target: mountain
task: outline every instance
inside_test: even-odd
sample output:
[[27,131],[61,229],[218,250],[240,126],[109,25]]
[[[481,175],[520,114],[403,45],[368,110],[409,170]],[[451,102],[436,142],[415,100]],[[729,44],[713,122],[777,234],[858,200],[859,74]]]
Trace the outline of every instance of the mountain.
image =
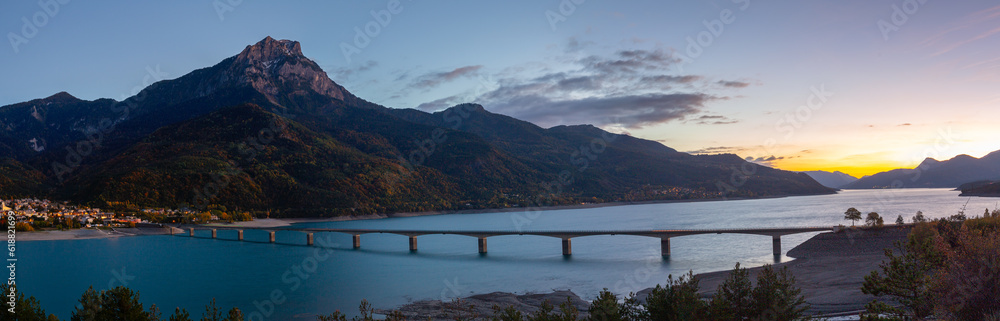
[[897,169],[864,177],[854,182],[840,187],[846,189],[893,188],[955,188],[965,183],[986,180],[1000,180],[1000,151],[995,151],[981,158],[977,158],[967,155],[959,155],[945,161],[940,161],[930,158],[926,159],[914,169]]
[[962,184],[957,189],[961,191],[960,196],[969,196],[992,197],[1000,197],[1000,181],[979,181]]
[[832,172],[824,171],[803,171],[803,172],[824,186],[832,188],[838,188],[840,187],[858,180],[857,178],[839,171]]
[[359,98],[331,80],[316,63],[302,55],[299,42],[266,38],[213,66],[196,70],[175,79],[158,81],[123,101],[107,99],[84,101],[65,93],[0,108],[0,198],[14,196],[44,196],[98,206],[199,207],[212,204],[271,213],[276,216],[321,216],[414,211],[537,206],[595,202],[817,194],[834,192],[806,175],[751,165],[735,155],[689,155],[652,141],[610,133],[590,125],[544,127],[488,111],[483,105],[463,104],[436,113],[384,107]]

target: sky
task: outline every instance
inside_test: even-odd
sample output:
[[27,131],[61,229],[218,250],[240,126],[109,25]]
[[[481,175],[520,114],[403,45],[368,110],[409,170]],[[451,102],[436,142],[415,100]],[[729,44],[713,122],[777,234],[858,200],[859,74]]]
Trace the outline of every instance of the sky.
[[592,124],[610,131],[655,140],[680,151],[695,153],[733,153],[763,164],[789,170],[838,170],[858,177],[890,169],[914,167],[927,156],[942,160],[961,154],[979,157],[1000,148],[996,122],[1000,115],[1000,5],[996,1],[884,0],[799,1],[788,0],[644,1],[554,0],[510,1],[259,1],[237,0],[169,1],[100,1],[44,0],[0,2],[0,28],[7,41],[0,45],[0,106],[40,98],[64,91],[82,99],[126,98],[155,80],[176,78],[196,69],[211,66],[268,36],[301,42],[304,54],[318,63],[332,79],[360,97],[390,107],[435,111],[466,102],[480,103],[489,111],[516,117],[543,126]]

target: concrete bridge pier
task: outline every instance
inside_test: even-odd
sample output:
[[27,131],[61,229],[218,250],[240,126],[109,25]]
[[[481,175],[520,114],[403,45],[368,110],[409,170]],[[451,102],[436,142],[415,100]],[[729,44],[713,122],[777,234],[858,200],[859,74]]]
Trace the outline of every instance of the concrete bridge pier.
[[212,229],[211,231],[211,235],[213,239],[217,238],[217,229]]
[[409,248],[411,252],[413,252],[417,251],[417,240],[416,236],[409,236]]
[[562,251],[564,256],[568,256],[572,254],[572,250],[571,239],[569,238],[565,238],[563,239],[562,240]]
[[360,235],[358,234],[354,234],[353,237],[353,248],[356,249],[360,248]]
[[277,232],[273,231],[269,231],[269,242],[271,243],[275,243],[276,239],[275,234]]
[[775,256],[780,256],[781,254],[781,244],[780,235],[774,235],[776,236],[772,236],[773,254]]
[[307,245],[312,246],[314,243],[314,234],[312,233],[307,233],[306,236],[307,241]]
[[479,252],[480,254],[484,254],[487,253],[487,242],[485,237],[481,237],[479,238],[478,239],[478,244]]
[[237,230],[238,234],[238,239],[239,241],[243,241],[244,239],[244,231],[242,230]]
[[193,237],[194,235],[195,228],[194,230],[194,228],[190,228],[189,231],[189,236]]
[[661,256],[665,257],[669,257],[671,254],[670,242],[670,238],[661,238]]

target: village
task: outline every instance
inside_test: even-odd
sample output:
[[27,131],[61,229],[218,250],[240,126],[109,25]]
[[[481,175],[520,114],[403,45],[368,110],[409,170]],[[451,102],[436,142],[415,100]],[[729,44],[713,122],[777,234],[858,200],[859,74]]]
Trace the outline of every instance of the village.
[[216,209],[206,212],[189,209],[168,209],[158,208],[121,211],[105,210],[78,205],[72,205],[68,202],[58,202],[45,199],[29,198],[22,199],[0,200],[0,209],[4,212],[12,211],[17,219],[17,230],[22,231],[32,231],[40,229],[63,229],[105,227],[141,227],[155,224],[188,222],[193,223],[220,220],[219,213],[226,219],[227,215]]

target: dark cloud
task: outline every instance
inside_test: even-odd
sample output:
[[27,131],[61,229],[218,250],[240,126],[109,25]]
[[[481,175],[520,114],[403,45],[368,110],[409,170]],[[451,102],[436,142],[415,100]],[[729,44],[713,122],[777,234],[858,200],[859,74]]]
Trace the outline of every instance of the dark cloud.
[[767,166],[771,167],[775,166],[773,164],[774,161],[786,159],[787,158],[783,156],[777,157],[773,155],[769,155],[771,156],[757,157],[758,158],[748,157],[746,159],[747,161]]
[[673,64],[680,62],[680,59],[661,49],[662,50],[623,50],[616,53],[614,58],[608,58],[596,56],[592,56],[581,59],[579,62],[588,70],[600,73],[613,75],[625,73],[630,74],[660,70],[664,70]]
[[747,87],[751,84],[750,83],[738,81],[731,81],[721,80],[716,83],[725,87],[738,88],[743,88]]
[[[566,47],[568,54],[552,64],[534,63],[510,67],[496,74],[495,86],[489,86],[488,90],[462,94],[466,101],[460,101],[455,95],[421,104],[418,108],[431,111],[462,102],[474,102],[482,104],[492,111],[536,123],[541,126],[569,125],[576,124],[613,125],[621,129],[633,129],[681,120],[711,125],[731,124],[738,121],[719,116],[704,118],[690,118],[704,113],[706,103],[730,98],[711,93],[720,89],[716,81],[706,82],[704,76],[676,74],[672,67],[681,61],[671,51],[662,49],[638,49],[622,50],[604,55],[582,54],[586,44],[571,37]],[[437,73],[414,77],[410,88],[426,89],[454,79],[478,73],[481,66],[468,66],[445,73]]]
[[430,73],[415,78],[414,82],[410,86],[414,88],[425,89],[431,88],[445,82],[451,81],[457,78],[475,75],[483,66],[481,65],[476,65],[472,66],[466,66],[457,68],[451,71],[445,72]]
[[911,126],[911,123],[904,123],[899,125],[897,126]]
[[744,148],[724,146],[718,146],[716,147],[708,147],[692,151],[688,151],[687,153],[692,154],[734,154],[741,151],[745,150]]
[[594,97],[570,100],[555,100],[539,95],[519,96],[505,104],[495,105],[497,110],[517,118],[530,120],[544,126],[563,124],[619,125],[629,128],[637,128],[678,119],[698,113],[706,102],[715,98],[701,94],[647,94],[610,97]]
[[703,115],[695,119],[697,124],[706,125],[720,125],[737,123],[738,120],[729,119],[728,117],[720,115]]
[[595,77],[585,76],[580,77],[568,78],[558,80],[557,84],[559,88],[566,91],[579,90],[593,90],[599,88],[599,83],[595,82]]
[[649,82],[665,84],[670,83],[691,83],[704,78],[700,76],[690,75],[679,76],[667,75],[657,75],[655,76],[645,76],[640,79],[644,82]]

